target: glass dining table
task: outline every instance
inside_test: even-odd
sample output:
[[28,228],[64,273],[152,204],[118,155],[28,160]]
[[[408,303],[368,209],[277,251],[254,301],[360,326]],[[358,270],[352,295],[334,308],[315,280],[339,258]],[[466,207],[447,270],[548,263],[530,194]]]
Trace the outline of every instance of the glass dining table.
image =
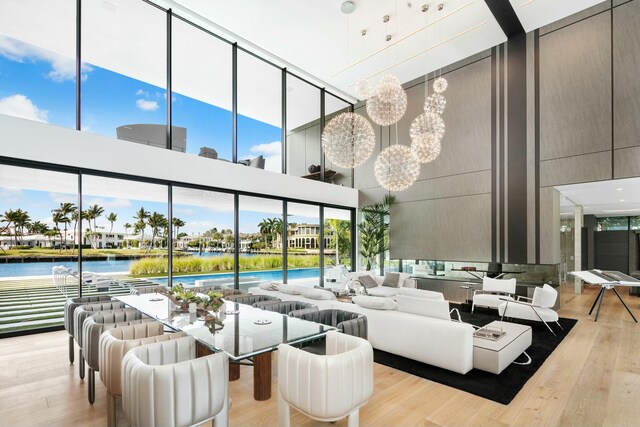
[[175,306],[165,295],[154,293],[120,296],[116,299],[152,318],[156,319],[173,331],[182,331],[196,339],[197,345],[197,358],[216,352],[225,351],[230,357],[229,381],[240,379],[240,364],[252,364],[254,372],[254,399],[261,401],[271,399],[271,365],[272,353],[281,343],[294,344],[303,344],[322,337],[336,328],[260,309],[247,305],[226,301],[214,320],[206,320],[195,313],[176,311]]

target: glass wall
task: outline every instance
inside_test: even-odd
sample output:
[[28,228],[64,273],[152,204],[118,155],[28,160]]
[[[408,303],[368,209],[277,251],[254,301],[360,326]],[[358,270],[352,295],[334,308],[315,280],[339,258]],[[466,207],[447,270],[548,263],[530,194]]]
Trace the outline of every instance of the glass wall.
[[[597,218],[597,231],[624,230],[629,230],[630,225],[630,217],[625,216],[621,217],[601,217]],[[631,218],[632,222],[631,224],[635,226],[637,221],[634,221],[632,216]]]
[[251,167],[255,167],[275,172],[282,172],[282,70],[242,50],[238,50],[237,66],[238,104],[238,162]]
[[[240,263],[239,267],[240,275],[240,289],[245,290],[266,280],[281,281],[283,276],[282,271],[283,262],[282,251],[283,218],[282,210],[283,206],[282,201],[278,200],[246,196],[239,196],[239,231]],[[268,273],[255,274],[260,270],[268,270]]]
[[[86,278],[83,293],[92,292],[109,292],[113,288],[126,288],[131,284],[141,285],[166,282],[168,271],[168,190],[168,186],[88,175],[83,175],[82,184],[82,266],[83,274]],[[93,273],[99,273],[95,278],[95,282],[102,282],[102,286],[91,284]],[[112,285],[103,283],[108,279],[113,279]]]
[[[82,0],[82,58],[85,68],[92,70],[82,82],[82,126],[84,130],[119,139],[166,149],[166,30],[167,16],[165,12],[142,1],[118,0]],[[186,129],[178,126],[173,129],[173,150],[185,152],[186,147]]]
[[[62,308],[67,297],[78,296],[77,279],[70,273],[77,272],[77,249],[75,235],[77,225],[78,175],[3,165],[0,166],[0,335],[16,331],[59,326],[63,324]],[[52,270],[53,266],[62,266],[66,270],[60,281],[52,282]]]
[[347,269],[351,269],[351,211],[342,209],[328,208],[324,208],[324,215],[325,257],[324,258],[325,266],[337,266],[344,265]]
[[321,154],[320,105],[321,91],[314,86],[288,73],[287,78],[287,121],[287,173],[292,175],[305,177],[311,179],[320,180],[320,173]]
[[173,211],[172,229],[173,241],[173,284],[180,283],[188,285],[203,284],[197,280],[206,281],[205,285],[218,285],[222,287],[233,288],[234,284],[234,198],[233,194],[178,187],[173,187]]
[[178,128],[184,128],[186,133],[186,152],[209,158],[232,161],[232,45],[209,34],[178,18],[172,17],[172,124]]
[[[0,114],[71,128],[76,128],[75,92],[76,78],[75,51],[75,30],[76,0],[50,0],[45,2],[34,0],[8,0],[2,2],[2,13],[0,13]],[[83,67],[82,77],[87,78],[92,70]]]
[[[331,163],[330,159],[325,156],[325,181],[334,183],[334,184],[352,187],[353,185],[352,169],[345,169]],[[349,111],[351,105],[328,93],[325,93],[325,123],[329,123],[332,118],[342,113]]]
[[287,283],[294,283],[319,285],[320,277],[320,233],[319,206],[296,203],[287,203],[287,220],[288,224],[287,237]]

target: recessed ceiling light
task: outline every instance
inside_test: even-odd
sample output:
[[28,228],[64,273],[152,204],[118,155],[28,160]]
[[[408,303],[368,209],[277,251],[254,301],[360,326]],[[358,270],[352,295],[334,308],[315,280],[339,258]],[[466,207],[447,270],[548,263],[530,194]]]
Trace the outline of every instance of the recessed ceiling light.
[[341,11],[346,14],[350,14],[354,12],[356,7],[356,3],[350,0],[347,0],[342,3],[341,7]]
[[620,188],[617,188],[616,191],[621,191],[624,189]]
[[620,202],[625,202],[625,199],[620,199]]

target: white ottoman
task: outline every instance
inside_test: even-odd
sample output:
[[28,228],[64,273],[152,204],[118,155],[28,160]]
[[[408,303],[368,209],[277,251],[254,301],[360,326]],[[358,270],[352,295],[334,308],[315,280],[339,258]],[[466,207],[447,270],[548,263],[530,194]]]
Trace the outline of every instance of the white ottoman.
[[530,326],[507,322],[498,321],[494,321],[485,326],[490,329],[496,329],[504,331],[506,334],[496,341],[475,337],[473,340],[473,368],[478,369],[496,374],[499,374],[507,367],[531,345],[532,341],[532,331]]

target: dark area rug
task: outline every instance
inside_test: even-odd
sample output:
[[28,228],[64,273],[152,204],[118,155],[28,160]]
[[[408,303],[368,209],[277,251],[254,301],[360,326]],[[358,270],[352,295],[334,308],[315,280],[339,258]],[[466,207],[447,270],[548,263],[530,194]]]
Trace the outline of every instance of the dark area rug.
[[[532,360],[530,365],[520,365],[512,364],[498,375],[474,369],[464,375],[429,365],[379,350],[374,350],[374,358],[375,362],[436,382],[503,404],[509,404],[527,382],[568,334],[577,322],[577,319],[560,318],[559,323],[565,330],[561,330],[555,323],[550,325],[557,335],[555,337],[542,323],[519,320],[515,322],[532,326],[532,344],[527,351]],[[483,326],[499,318],[495,311],[476,309],[474,314],[461,312],[463,322],[479,326]],[[521,355],[515,362],[526,362],[526,356]],[[457,306],[452,304],[452,308]]]

